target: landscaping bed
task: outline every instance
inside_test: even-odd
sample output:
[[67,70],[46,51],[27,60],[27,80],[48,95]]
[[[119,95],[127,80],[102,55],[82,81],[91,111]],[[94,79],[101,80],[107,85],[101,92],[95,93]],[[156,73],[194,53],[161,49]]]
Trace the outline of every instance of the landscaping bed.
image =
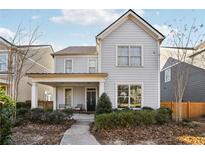
[[166,145],[187,144],[201,144],[205,145],[205,123],[198,123],[196,127],[194,124],[194,128],[191,123],[187,125],[178,124],[174,122],[169,122],[169,123],[162,125],[158,125],[140,126],[133,128],[127,128],[105,129],[97,129],[93,123],[91,126],[91,132],[101,144],[144,144],[162,144]]
[[71,126],[74,122],[74,120],[69,120],[62,124],[46,124],[28,123],[22,124],[24,125],[17,126],[12,129],[11,144],[18,145],[53,145],[60,144],[60,142],[62,138],[64,133],[67,129],[71,127]]

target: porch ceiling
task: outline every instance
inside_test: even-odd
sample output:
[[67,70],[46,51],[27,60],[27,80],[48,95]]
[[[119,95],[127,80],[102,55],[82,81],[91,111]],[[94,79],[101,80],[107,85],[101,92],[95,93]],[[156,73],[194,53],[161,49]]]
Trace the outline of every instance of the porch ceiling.
[[31,78],[32,80],[32,82],[47,83],[47,84],[50,83],[56,84],[59,83],[63,84],[64,83],[81,83],[100,82],[104,82],[106,79],[108,75],[107,73],[27,73],[27,76]]

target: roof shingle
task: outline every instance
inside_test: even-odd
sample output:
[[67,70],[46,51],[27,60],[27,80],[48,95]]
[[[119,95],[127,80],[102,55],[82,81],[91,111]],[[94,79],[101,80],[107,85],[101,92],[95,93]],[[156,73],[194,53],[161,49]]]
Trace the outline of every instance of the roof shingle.
[[69,47],[68,47],[59,51],[54,53],[53,55],[88,55],[97,54],[96,47],[97,46],[71,46]]

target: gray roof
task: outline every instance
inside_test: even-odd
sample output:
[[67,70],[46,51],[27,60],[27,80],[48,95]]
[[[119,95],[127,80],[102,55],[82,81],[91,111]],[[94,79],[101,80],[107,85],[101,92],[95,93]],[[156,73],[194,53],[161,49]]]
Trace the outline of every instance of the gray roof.
[[97,53],[96,48],[96,46],[72,46],[68,47],[59,51],[54,53],[53,55],[90,55],[95,54]]
[[180,62],[180,61],[171,57],[169,57],[165,63],[162,69],[161,70],[167,69],[166,68],[171,66]]

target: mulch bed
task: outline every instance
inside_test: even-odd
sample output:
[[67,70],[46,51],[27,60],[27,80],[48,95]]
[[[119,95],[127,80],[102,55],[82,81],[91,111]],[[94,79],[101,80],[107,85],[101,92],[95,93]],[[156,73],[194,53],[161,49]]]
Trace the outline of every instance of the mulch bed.
[[67,129],[71,127],[71,126],[74,122],[74,120],[70,120],[62,124],[39,124],[29,123],[18,126],[13,128],[12,131],[13,133],[11,139],[12,137],[12,144],[17,145],[53,145],[60,144],[61,138],[62,138],[64,133]]
[[185,125],[187,126],[173,122],[168,123],[170,124],[161,125],[143,126],[135,128],[128,128],[109,130],[96,130],[96,129],[93,123],[90,130],[91,132],[101,144],[126,144],[124,145],[131,144],[161,144],[166,145],[187,144],[201,144],[205,145],[205,123],[197,123],[197,126],[195,127],[189,125]]

